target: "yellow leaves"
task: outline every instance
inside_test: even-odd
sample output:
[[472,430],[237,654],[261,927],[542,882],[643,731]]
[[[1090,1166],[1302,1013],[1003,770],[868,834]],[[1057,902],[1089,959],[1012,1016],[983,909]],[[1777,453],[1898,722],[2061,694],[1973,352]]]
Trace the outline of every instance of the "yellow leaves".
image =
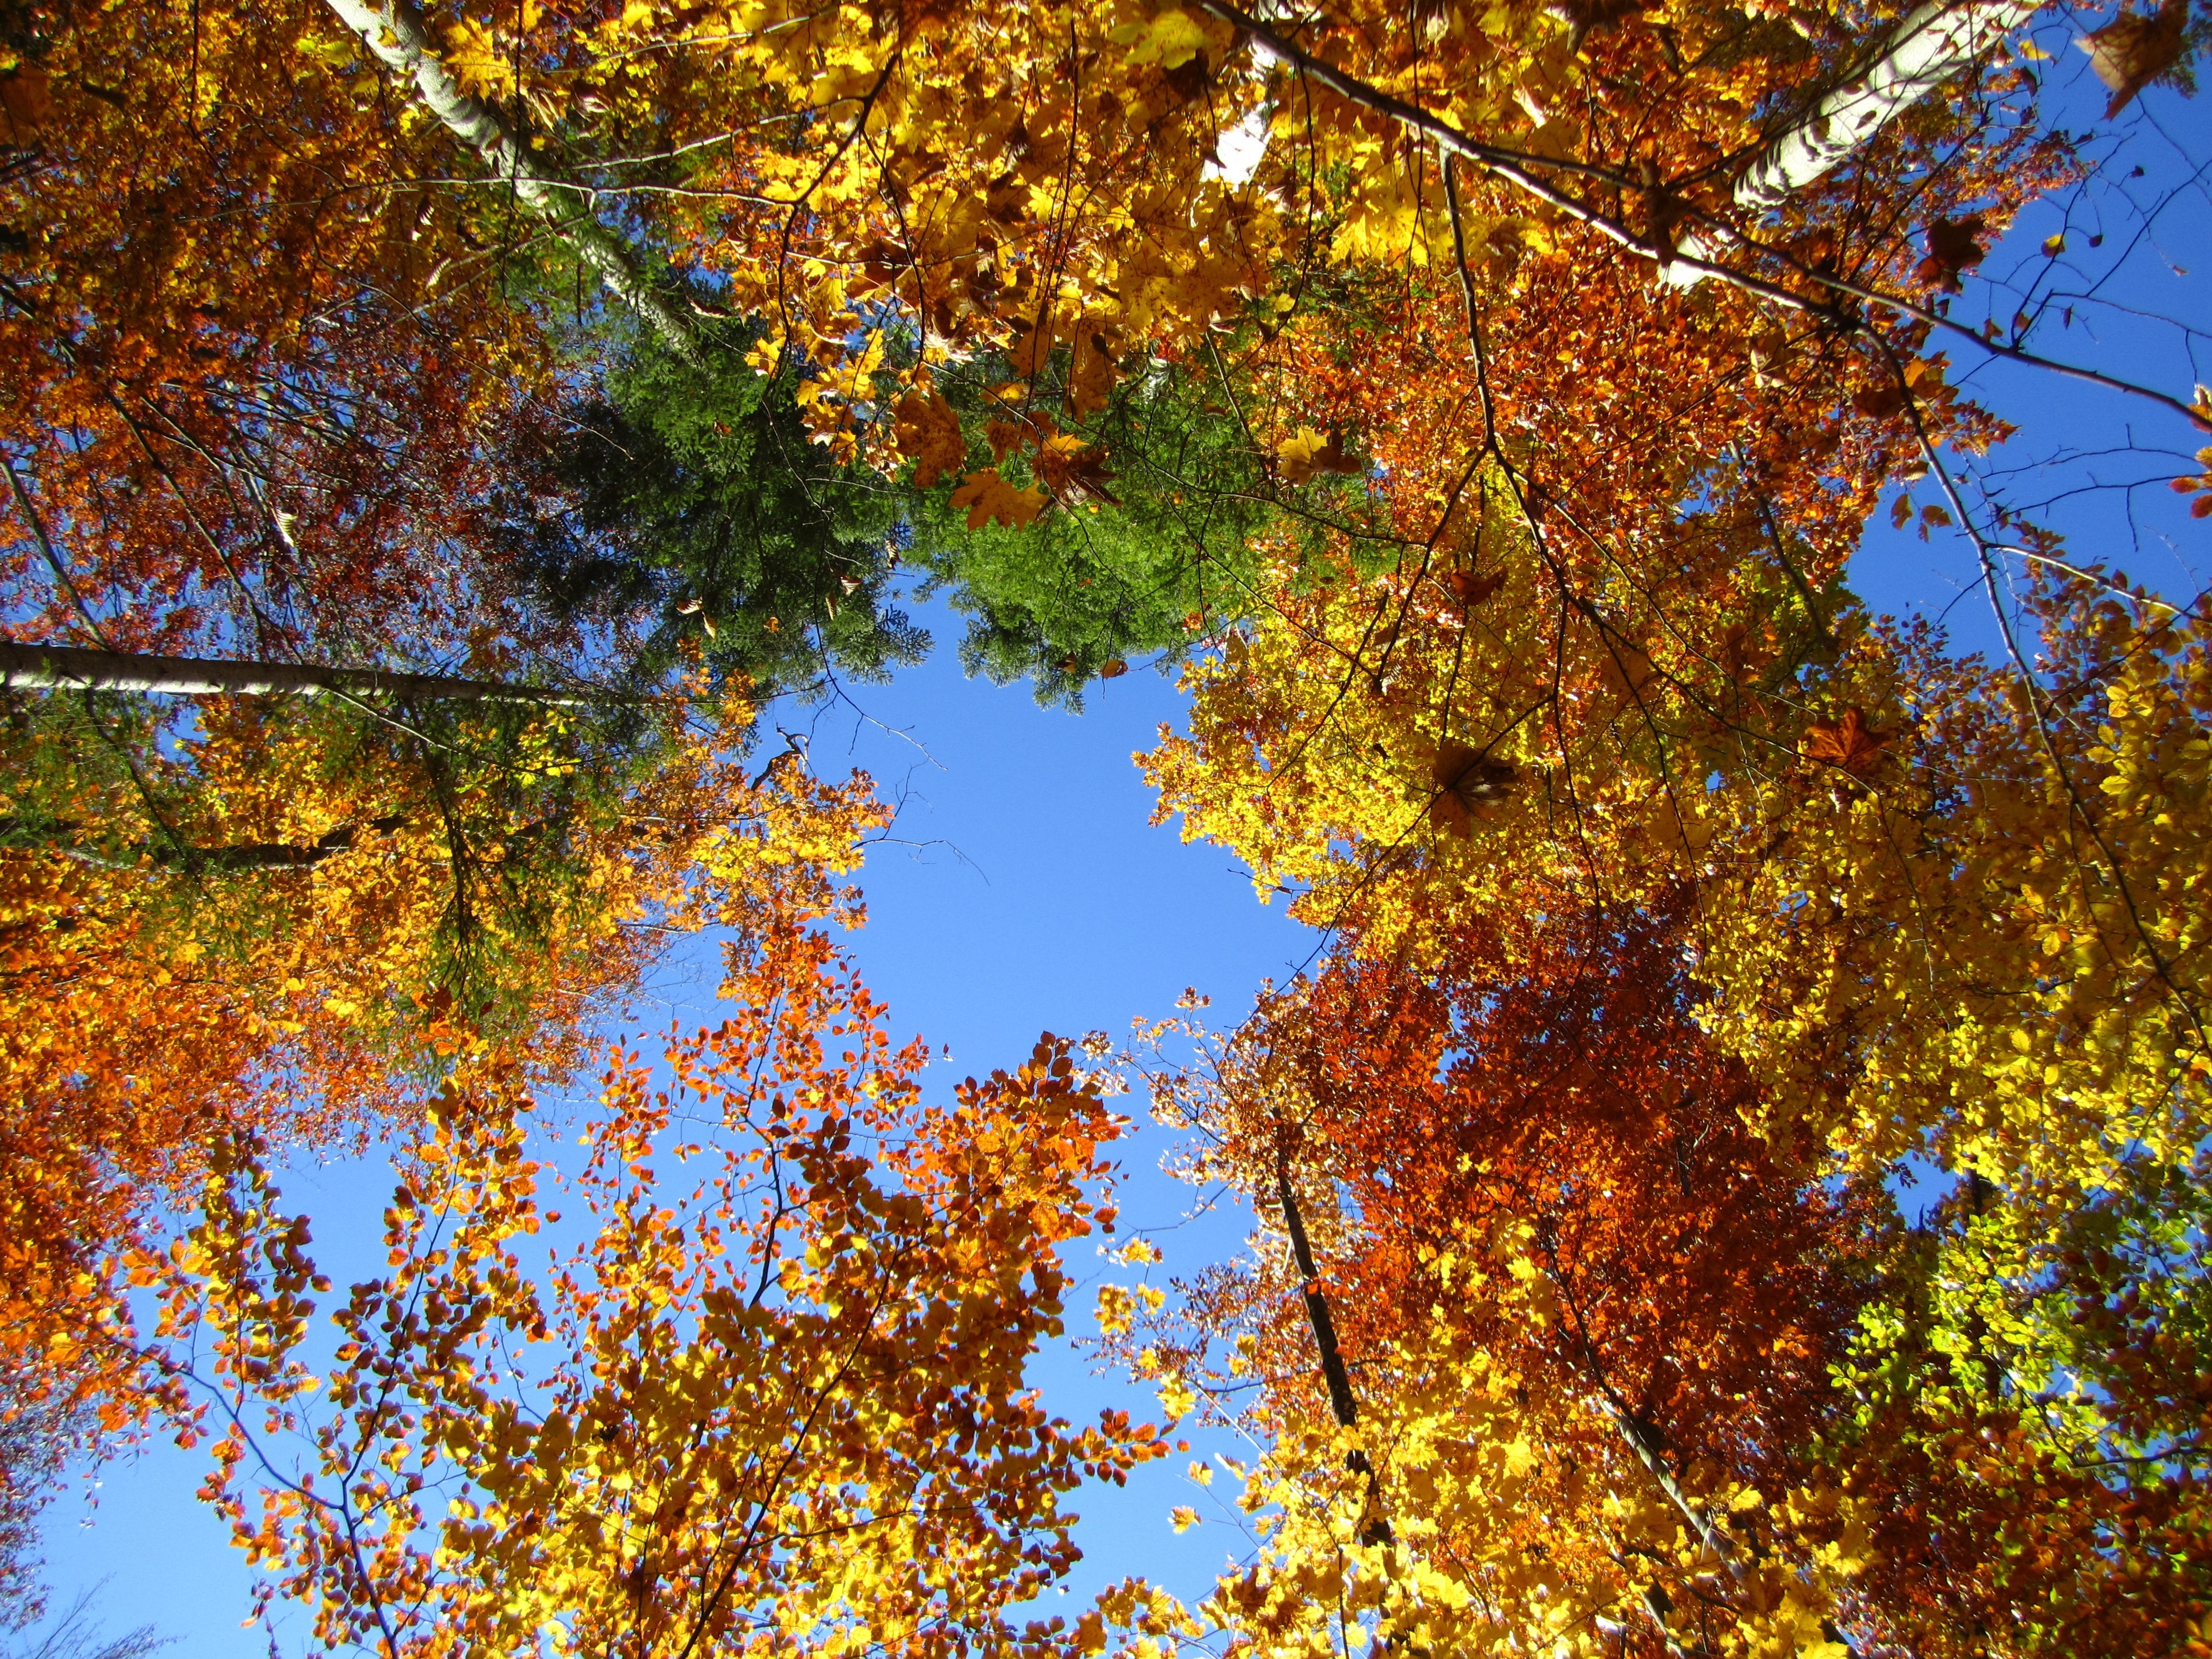
[[465,14],[453,19],[447,25],[444,63],[465,91],[483,99],[495,100],[511,97],[514,89],[516,65],[521,41],[511,30],[503,44],[490,27]]
[[[356,1288],[343,1313],[327,1420],[304,1425],[324,1506],[264,1495],[262,1558],[335,1619],[368,1619],[360,1582],[321,1566],[390,1493],[349,1470],[434,1470],[449,1519],[437,1532],[393,1534],[379,1571],[416,1587],[400,1640],[463,1638],[502,1651],[537,1642],[549,1620],[594,1651],[639,1622],[697,1615],[690,1586],[712,1570],[740,1617],[772,1599],[793,1638],[830,1652],[944,1623],[948,1584],[983,1619],[1056,1578],[1073,1556],[1058,1498],[1088,1474],[1115,1480],[1167,1447],[1116,1413],[1079,1436],[1038,1410],[1023,1371],[1037,1340],[1057,1328],[1058,1243],[1085,1231],[1114,1120],[1078,1082],[1066,1045],[1043,1041],[1019,1071],[965,1085],[951,1109],[922,1108],[914,1080],[929,1056],[920,1043],[891,1052],[882,1015],[825,940],[793,926],[767,932],[726,1021],[673,1045],[661,1069],[617,1049],[585,1168],[568,1176],[598,1224],[550,1285],[532,1285],[502,1241],[536,1224],[535,1178],[510,1074],[461,1078],[436,1105],[437,1132],[386,1218],[389,1274]],[[226,1179],[176,1294],[208,1310],[246,1384],[272,1402],[302,1392],[284,1358],[304,1328],[305,1225],[285,1227],[253,1181]],[[732,1555],[727,1540],[757,1503],[764,1467],[787,1470],[776,1551]],[[641,1167],[681,1102],[687,1123],[678,1156],[712,1161],[689,1187]],[[803,1196],[756,1212],[769,1154],[806,1171]],[[247,1513],[252,1470],[228,1456],[215,1485]],[[405,1390],[409,1413],[347,1411],[363,1389]],[[921,1533],[910,1508],[915,1478],[945,1500]],[[763,1306],[757,1291],[767,1272],[784,1293]]]
[[1171,1375],[1162,1382],[1156,1393],[1170,1425],[1195,1408],[1198,1398],[1181,1375]]
[[1188,1505],[1176,1505],[1170,1511],[1170,1521],[1174,1531],[1179,1534],[1199,1524],[1200,1517],[1196,1509]]
[[1364,471],[1364,464],[1346,454],[1340,433],[1325,438],[1310,426],[1303,426],[1277,447],[1278,469],[1285,482],[1295,485],[1306,483],[1317,472],[1358,476]]
[[1139,1307],[1155,1311],[1164,1304],[1164,1293],[1152,1286],[1139,1286],[1133,1290],[1110,1284],[1102,1284],[1097,1290],[1095,1315],[1101,1331],[1109,1336],[1125,1335],[1131,1330]]
[[753,343],[747,349],[744,361],[755,373],[765,376],[774,375],[778,370],[783,359],[783,342],[771,331]]
[[1109,37],[1115,44],[1128,46],[1131,61],[1137,63],[1157,63],[1169,70],[1179,68],[1208,48],[1212,38],[1208,22],[1172,6],[1155,15],[1146,22],[1124,24],[1114,29]]
[[884,333],[872,330],[858,354],[823,349],[824,362],[817,374],[801,381],[794,397],[818,441],[831,441],[841,436],[849,437],[848,425],[854,406],[871,401],[875,397],[874,372],[881,367],[884,350]]
[[980,530],[994,521],[1018,530],[1032,523],[1047,505],[1047,496],[1034,489],[1018,489],[992,467],[970,474],[951,496],[953,508],[968,507],[967,524],[969,530]]

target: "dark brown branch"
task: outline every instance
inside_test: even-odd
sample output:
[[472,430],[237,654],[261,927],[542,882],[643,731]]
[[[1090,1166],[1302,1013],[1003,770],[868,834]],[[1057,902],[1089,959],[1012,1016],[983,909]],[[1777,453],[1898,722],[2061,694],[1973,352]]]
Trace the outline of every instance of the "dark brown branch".
[[[1349,1429],[1358,1426],[1357,1404],[1344,1362],[1298,1206],[1292,1191],[1286,1161],[1278,1166],[1278,1191],[1306,1312],[1316,1339],[1333,1413],[1340,1426]],[[1347,1468],[1366,1478],[1368,1522],[1362,1530],[1361,1541],[1371,1545],[1392,1542],[1393,1530],[1382,1508],[1378,1476],[1365,1453],[1355,1448],[1347,1456]]]
[[65,820],[37,824],[14,818],[0,818],[0,847],[46,847],[77,862],[104,869],[131,870],[147,865],[229,873],[310,869],[356,844],[363,830],[388,833],[407,821],[404,813],[335,828],[310,845],[257,842],[203,848],[179,842],[144,842],[115,853],[84,845],[74,839],[85,827]]

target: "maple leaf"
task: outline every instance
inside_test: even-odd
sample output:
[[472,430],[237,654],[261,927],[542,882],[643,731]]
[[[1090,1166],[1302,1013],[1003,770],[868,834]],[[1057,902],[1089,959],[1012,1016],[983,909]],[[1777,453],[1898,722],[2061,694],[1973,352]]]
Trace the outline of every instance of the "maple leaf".
[[1980,263],[1986,254],[1978,240],[1986,228],[1983,215],[1969,215],[1956,218],[1939,218],[1930,222],[1926,228],[1927,255],[1914,270],[1915,281],[1948,293],[1961,292],[1960,273]]
[[1326,438],[1311,426],[1304,426],[1278,447],[1278,462],[1284,481],[1293,485],[1304,483],[1318,471],[1357,476],[1365,471],[1364,464],[1346,455],[1340,434],[1333,433]]
[[1837,722],[1813,721],[1807,727],[1801,750],[1807,758],[1819,763],[1832,765],[1862,776],[1878,762],[1881,750],[1895,734],[1881,732],[1869,726],[1862,710],[1854,705]]
[[48,74],[36,64],[26,63],[0,75],[0,110],[4,112],[15,143],[27,147],[51,116],[53,106]]
[[1037,467],[1042,483],[1052,495],[1071,507],[1092,499],[1115,507],[1121,504],[1105,482],[1112,476],[1106,467],[1107,451],[1103,445],[1089,445],[1074,434],[1057,434],[1046,441],[1039,454]]
[[1499,590],[1504,584],[1505,577],[1502,570],[1486,573],[1453,571],[1440,579],[1463,613],[1471,611]]
[[1018,530],[1032,523],[1048,503],[1046,495],[1034,489],[1018,489],[1002,477],[996,468],[988,468],[969,475],[951,495],[951,505],[955,508],[968,507],[967,527],[978,531],[994,520]]
[[2166,0],[2155,14],[2124,13],[2112,23],[2075,42],[2090,57],[2093,70],[2112,94],[2106,112],[2108,120],[2117,116],[2141,91],[2171,71],[2183,57],[2189,0]]
[[1509,798],[1517,776],[1511,764],[1490,759],[1485,752],[1449,739],[1441,744],[1431,769],[1431,779],[1437,792],[1429,809],[1432,828],[1466,837],[1472,836],[1474,819]]
[[916,466],[912,481],[917,489],[927,489],[965,463],[966,446],[956,412],[939,392],[918,387],[908,391],[897,404],[894,430],[901,451],[914,459]]
[[1128,665],[1123,659],[1115,658],[1107,660],[1099,666],[1098,676],[1102,680],[1116,678],[1128,673]]

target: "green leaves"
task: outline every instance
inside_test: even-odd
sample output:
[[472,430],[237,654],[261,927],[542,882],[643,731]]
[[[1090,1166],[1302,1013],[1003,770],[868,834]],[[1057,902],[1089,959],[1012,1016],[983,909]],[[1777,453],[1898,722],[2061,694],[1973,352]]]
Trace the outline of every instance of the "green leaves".
[[611,630],[636,681],[647,684],[692,657],[704,663],[716,683],[736,676],[762,693],[819,689],[830,674],[873,680],[922,656],[929,640],[889,599],[900,516],[896,497],[880,479],[834,462],[809,436],[786,377],[759,375],[745,362],[753,331],[732,327],[717,342],[704,368],[694,368],[640,331],[606,371],[597,393],[571,404],[538,454],[517,457],[532,466],[537,493],[506,493],[506,545],[535,594],[561,617]]

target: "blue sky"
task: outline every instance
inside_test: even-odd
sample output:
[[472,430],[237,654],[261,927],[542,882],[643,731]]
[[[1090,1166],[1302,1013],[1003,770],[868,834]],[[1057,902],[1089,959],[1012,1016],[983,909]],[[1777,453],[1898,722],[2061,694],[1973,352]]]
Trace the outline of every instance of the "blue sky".
[[[952,1055],[931,1068],[936,1086],[1024,1060],[1040,1033],[1126,1032],[1133,1015],[1169,1013],[1187,986],[1212,993],[1232,1019],[1265,977],[1287,977],[1314,945],[1314,935],[1256,902],[1249,883],[1223,851],[1182,843],[1172,829],[1147,827],[1152,797],[1130,759],[1181,707],[1167,679],[1138,672],[1095,690],[1082,716],[1038,708],[1026,690],[963,678],[951,650],[960,620],[932,606],[939,652],[889,686],[854,688],[858,705],[781,711],[770,723],[811,728],[814,765],[825,776],[862,767],[903,805],[898,822],[863,872],[870,921],[851,941],[873,989],[890,1004],[897,1037],[917,1030]],[[250,1609],[251,1577],[215,1517],[191,1498],[204,1458],[159,1445],[102,1470],[94,1509],[72,1491],[49,1514],[48,1575],[58,1605],[103,1579],[98,1616],[111,1632],[150,1623],[175,1639],[173,1659],[264,1653],[268,1638],[239,1626]],[[1221,1552],[1195,1554],[1170,1531],[1166,1512],[1189,1495],[1181,1457],[1140,1469],[1127,1487],[1080,1493],[1086,1561],[1072,1601],[1107,1580],[1141,1571],[1184,1593],[1203,1593]],[[374,1220],[390,1185],[381,1162],[292,1169],[281,1179],[288,1205],[315,1216],[318,1254],[338,1283],[367,1275],[374,1261]],[[1146,1123],[1123,1150],[1125,1226],[1173,1227],[1188,1194],[1156,1172],[1165,1138]],[[1081,1419],[1109,1403],[1157,1418],[1151,1395],[1091,1376],[1087,1359],[1066,1347],[1048,1356],[1038,1374],[1056,1411]],[[645,1030],[708,1015],[716,969],[713,950],[696,946],[669,963],[655,981],[670,1007],[646,1010]],[[1167,1268],[1234,1250],[1240,1230],[1217,1220],[1200,1240],[1169,1234]],[[1087,1330],[1091,1287],[1106,1266],[1079,1244],[1071,1333]]]

